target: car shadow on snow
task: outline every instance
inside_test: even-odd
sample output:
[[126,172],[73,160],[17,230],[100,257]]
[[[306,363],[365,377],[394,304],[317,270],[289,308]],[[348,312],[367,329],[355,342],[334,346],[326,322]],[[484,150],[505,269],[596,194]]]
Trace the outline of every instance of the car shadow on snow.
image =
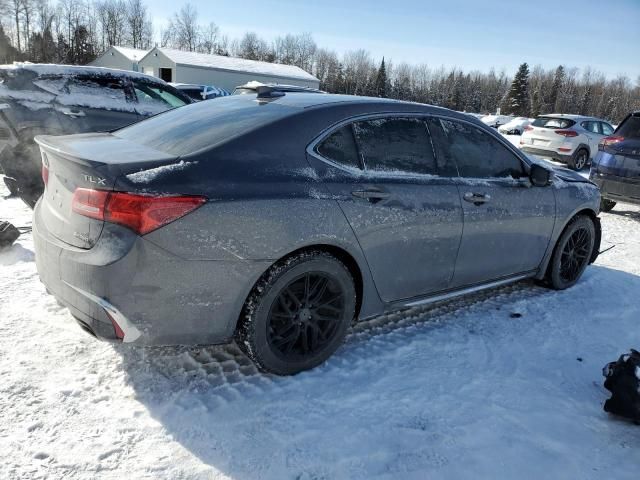
[[[583,426],[594,420],[607,422],[600,406],[607,394],[599,385],[601,365],[640,341],[640,335],[618,332],[609,339],[597,333],[570,338],[576,332],[566,324],[569,312],[588,304],[594,306],[591,316],[581,313],[579,330],[596,331],[603,322],[611,322],[614,329],[621,310],[609,311],[606,305],[629,306],[628,292],[640,293],[640,276],[592,265],[575,288],[557,293],[527,281],[449,302],[379,317],[353,327],[344,346],[324,365],[293,377],[277,377],[260,373],[235,345],[195,348],[140,348],[114,347],[122,358],[122,366],[139,400],[174,439],[204,463],[236,479],[267,478],[364,478],[377,475],[395,479],[408,472],[455,471],[463,445],[458,444],[460,435],[476,435],[476,442],[496,428],[481,421],[496,414],[490,398],[511,389],[513,397],[498,408],[505,422],[523,413],[522,393],[558,389],[557,394],[569,397],[584,389],[589,397]],[[577,382],[572,377],[540,381],[534,372],[542,367],[535,353],[542,334],[550,337],[543,342],[568,341],[568,352],[551,345],[545,354],[559,356],[548,361],[560,365],[565,353],[570,357],[569,369],[589,369],[589,381]],[[493,385],[509,374],[515,378],[496,390]],[[529,437],[528,427],[515,422],[522,439]],[[625,314],[640,314],[640,306],[626,307]],[[499,433],[506,449],[514,440]],[[522,376],[517,362],[533,370]],[[549,415],[533,410],[531,415]]]
[[640,222],[640,211],[632,210],[625,210],[615,209],[614,207],[614,209],[608,212],[606,212],[606,214],[613,215],[626,218]]

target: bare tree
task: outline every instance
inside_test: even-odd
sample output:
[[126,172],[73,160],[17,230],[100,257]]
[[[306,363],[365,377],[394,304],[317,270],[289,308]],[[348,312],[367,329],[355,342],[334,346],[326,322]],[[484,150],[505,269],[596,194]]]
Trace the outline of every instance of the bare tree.
[[196,51],[199,43],[200,33],[200,28],[198,24],[198,14],[196,8],[191,4],[187,2],[174,16],[170,21],[169,25],[163,37],[163,44],[179,49],[186,50],[191,52]]
[[142,48],[148,45],[148,39],[150,20],[148,19],[147,8],[143,3],[142,0],[128,0],[126,7],[125,19],[128,29],[128,43],[134,48]]

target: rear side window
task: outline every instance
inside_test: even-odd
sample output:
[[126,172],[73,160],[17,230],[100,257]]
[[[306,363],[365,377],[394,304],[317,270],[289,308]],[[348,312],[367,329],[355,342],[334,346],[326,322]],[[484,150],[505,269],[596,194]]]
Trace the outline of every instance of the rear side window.
[[601,122],[602,133],[605,135],[609,135],[613,134],[614,129],[613,128],[611,125],[605,122]]
[[324,157],[331,160],[348,167],[355,168],[360,168],[357,149],[354,138],[351,125],[345,125],[328,136],[317,148],[317,152]]
[[429,124],[438,157],[445,157],[448,162],[457,165],[460,176],[474,178],[502,178],[506,177],[519,178],[523,176],[523,167],[517,156],[511,152],[495,138],[475,127],[465,123],[441,119],[431,119]]
[[633,115],[628,117],[618,128],[615,133],[620,136],[631,139],[640,139],[640,116]]
[[63,105],[68,105],[85,106],[91,108],[110,110],[133,111],[133,105],[127,101],[124,85],[121,79],[105,78],[76,77],[69,79],[63,92],[57,96],[57,102]]
[[262,105],[245,96],[232,96],[212,102],[199,102],[180,108],[170,110],[114,132],[115,136],[148,146],[154,149],[176,155],[185,155],[211,147],[290,115],[295,109],[274,103]]
[[568,119],[564,118],[548,117],[538,117],[532,124],[533,126],[538,127],[556,129],[563,129],[568,128],[574,125],[575,121]]
[[437,174],[436,163],[429,135],[425,121],[417,118],[382,118],[365,121],[356,122],[353,127],[364,161],[366,169],[380,172],[401,173]]

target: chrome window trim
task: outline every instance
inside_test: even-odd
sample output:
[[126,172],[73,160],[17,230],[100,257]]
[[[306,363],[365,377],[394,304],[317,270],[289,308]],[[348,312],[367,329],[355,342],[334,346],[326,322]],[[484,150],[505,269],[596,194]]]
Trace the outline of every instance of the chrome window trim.
[[[432,139],[426,120],[431,115],[423,112],[378,112],[349,117],[324,129],[306,148],[306,153],[347,173],[358,176],[367,174],[389,179],[400,178],[446,179],[456,177],[446,177],[435,174],[413,173],[408,172],[400,174],[388,175],[384,171],[374,170],[367,170],[365,160],[358,149],[359,162],[362,164],[363,168],[352,168],[341,164],[320,154],[317,150],[317,146],[329,136],[346,125],[358,122],[383,118],[417,118],[425,120],[425,124],[431,145],[434,158],[436,158],[435,150]],[[355,143],[357,147],[357,140],[353,131]]]
[[[355,168],[346,166],[322,155],[317,150],[317,146],[329,136],[337,130],[348,124],[352,124],[356,122],[382,118],[423,118],[426,122],[429,118],[436,119],[442,119],[466,124],[479,130],[483,133],[490,136],[501,144],[519,160],[523,169],[523,177],[514,180],[526,179],[532,163],[526,157],[522,152],[500,135],[495,134],[492,130],[486,131],[487,127],[472,120],[463,119],[441,113],[413,112],[377,112],[352,116],[342,120],[322,130],[307,146],[306,153],[321,161],[352,175],[359,176],[364,175],[368,172],[373,172],[380,178],[401,178],[446,179],[452,180],[470,178],[458,175],[457,177],[434,174],[413,173],[386,175],[383,171],[367,170],[364,159],[357,158],[363,164],[363,168]],[[432,136],[427,123],[427,130],[437,165],[437,156]],[[505,179],[493,177],[480,177],[485,181],[504,181]],[[354,139],[357,143],[354,132]]]

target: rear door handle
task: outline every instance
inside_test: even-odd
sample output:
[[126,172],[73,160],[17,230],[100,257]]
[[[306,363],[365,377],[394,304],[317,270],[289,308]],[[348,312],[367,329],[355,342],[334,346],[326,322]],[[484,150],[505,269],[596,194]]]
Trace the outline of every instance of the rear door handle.
[[463,195],[463,199],[468,202],[472,203],[477,206],[489,202],[491,198],[490,195],[486,194],[478,193],[468,192]]
[[373,203],[389,198],[390,193],[375,189],[367,189],[365,190],[358,190],[352,191],[352,195],[355,197],[364,199],[368,200]]

